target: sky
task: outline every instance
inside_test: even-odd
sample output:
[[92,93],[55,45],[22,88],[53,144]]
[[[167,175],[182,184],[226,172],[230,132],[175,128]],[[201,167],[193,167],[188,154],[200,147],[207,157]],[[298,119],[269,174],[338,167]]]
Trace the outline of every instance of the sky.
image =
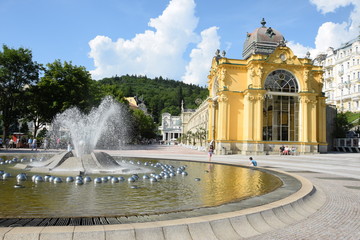
[[288,45],[298,57],[304,57],[308,50],[313,58],[319,53],[325,52],[329,47],[337,48],[360,34],[360,0],[224,0],[220,1],[210,0],[0,0],[0,44],[13,48],[23,47],[32,50],[33,60],[45,65],[56,60],[66,61],[78,66],[84,66],[96,80],[117,75],[145,75],[151,78],[162,76],[163,77],[206,87],[212,58],[217,49],[225,50],[228,58],[242,59],[242,52],[246,34],[261,26],[261,19],[265,18],[267,27],[271,27],[281,32],[287,41]]

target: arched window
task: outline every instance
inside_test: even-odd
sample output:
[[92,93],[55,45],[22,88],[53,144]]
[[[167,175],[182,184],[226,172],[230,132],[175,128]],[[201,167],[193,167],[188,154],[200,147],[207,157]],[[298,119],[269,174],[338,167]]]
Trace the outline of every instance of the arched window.
[[264,102],[263,115],[263,141],[298,141],[299,125],[299,116],[298,87],[296,79],[290,72],[283,70],[277,70],[270,73],[266,78],[264,87],[267,91]]
[[283,70],[277,70],[272,72],[271,72],[268,76],[265,82],[265,89],[270,91],[289,92],[298,92],[298,88],[296,80],[292,74],[287,71]]

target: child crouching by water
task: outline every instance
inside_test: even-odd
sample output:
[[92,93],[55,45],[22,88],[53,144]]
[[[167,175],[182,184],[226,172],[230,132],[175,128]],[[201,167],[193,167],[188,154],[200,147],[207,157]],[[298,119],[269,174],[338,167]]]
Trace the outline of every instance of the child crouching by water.
[[249,158],[250,161],[250,165],[253,166],[257,166],[257,162],[255,160],[254,161],[252,157]]

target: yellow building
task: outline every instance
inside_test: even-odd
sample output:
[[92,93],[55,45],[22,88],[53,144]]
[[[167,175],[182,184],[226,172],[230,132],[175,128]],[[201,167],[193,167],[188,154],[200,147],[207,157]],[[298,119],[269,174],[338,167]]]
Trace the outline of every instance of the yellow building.
[[323,80],[321,67],[313,65],[309,58],[298,58],[286,44],[283,35],[276,30],[265,26],[266,24],[263,18],[262,25],[253,32],[247,34],[243,52],[243,59],[230,59],[225,57],[225,52],[221,57],[219,51],[213,59],[209,76],[208,87],[210,95],[208,99],[208,141],[214,141],[216,152],[222,153],[262,154],[279,152],[279,146],[295,147],[297,152],[306,153],[326,152],[327,147],[326,138],[326,111],[325,98],[322,92]]

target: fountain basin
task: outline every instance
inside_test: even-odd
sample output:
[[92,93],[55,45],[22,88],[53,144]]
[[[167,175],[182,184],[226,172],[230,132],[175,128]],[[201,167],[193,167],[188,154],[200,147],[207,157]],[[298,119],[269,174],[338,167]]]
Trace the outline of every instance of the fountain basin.
[[[265,194],[280,195],[282,183],[290,181],[286,176],[275,176],[267,170],[258,170],[247,168],[242,168],[224,164],[215,164],[192,162],[187,162],[141,159],[131,161],[154,164],[158,162],[171,165],[186,165],[187,175],[179,174],[172,178],[159,179],[158,182],[152,182],[148,179],[143,179],[140,174],[138,181],[132,182],[125,181],[113,183],[111,180],[106,183],[96,184],[92,182],[77,186],[74,182],[66,182],[64,177],[62,183],[54,184],[47,182],[36,183],[28,181],[21,184],[25,187],[21,189],[14,189],[11,180],[1,181],[2,189],[9,193],[8,197],[0,199],[1,218],[83,218],[103,217],[116,218],[119,223],[153,221],[154,219],[187,217],[227,211],[226,209],[235,209],[247,208],[251,204],[263,204],[262,200],[258,202],[257,197]],[[93,179],[102,175],[96,174],[91,174]],[[159,169],[151,169],[155,174]],[[126,179],[132,175],[123,175]],[[19,170],[13,168],[14,174]],[[270,193],[276,189],[276,193]],[[16,196],[17,202],[13,201]]]

